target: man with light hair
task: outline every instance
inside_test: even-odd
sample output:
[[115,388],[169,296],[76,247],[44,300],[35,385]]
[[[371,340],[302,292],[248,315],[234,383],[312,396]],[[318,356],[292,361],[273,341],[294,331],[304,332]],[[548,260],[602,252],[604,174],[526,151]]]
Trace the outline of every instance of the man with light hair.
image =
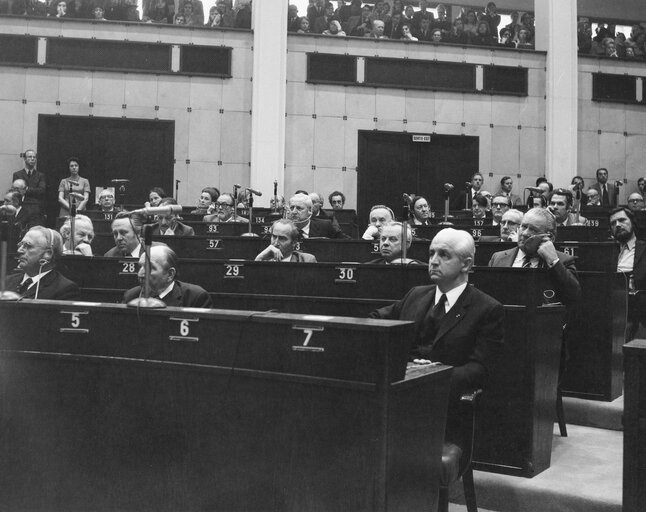
[[375,240],[379,239],[380,230],[383,226],[391,223],[394,221],[395,217],[392,209],[384,205],[374,205],[371,209],[369,215],[369,224],[366,230],[362,236],[362,239],[367,240]]
[[382,227],[380,233],[380,242],[379,246],[381,257],[367,262],[369,264],[422,264],[421,262],[410,258],[403,259],[402,237],[404,225],[407,232],[406,237],[406,245],[407,249],[411,247],[412,241],[412,227],[407,223],[402,225],[400,222],[393,222]]
[[75,222],[74,229],[74,237],[72,241],[71,232],[71,220],[68,216],[59,231],[63,239],[64,247],[64,254],[74,254],[86,256],[93,256],[91,245],[95,235],[94,232],[93,224],[90,218],[84,215],[79,214],[74,218]]
[[313,204],[311,199],[308,195],[302,194],[296,194],[290,198],[288,209],[288,218],[294,222],[303,238],[350,238],[337,227],[330,220],[313,217]]
[[370,313],[372,318],[415,321],[416,327],[410,357],[417,364],[443,363],[454,367],[450,384],[449,415],[447,420],[446,439],[464,447],[465,440],[459,438],[460,426],[459,404],[461,395],[466,391],[481,387],[485,384],[489,371],[489,362],[502,346],[504,313],[503,306],[488,295],[468,284],[468,276],[475,259],[475,244],[471,235],[466,231],[447,228],[440,231],[430,243],[428,271],[432,285],[413,287],[400,301]]
[[55,267],[63,252],[63,243],[61,235],[54,230],[37,225],[29,230],[18,245],[18,268],[20,272],[7,277],[6,284],[6,290],[15,291],[24,298],[32,299],[75,300],[79,298],[79,289],[77,285],[58,272]]

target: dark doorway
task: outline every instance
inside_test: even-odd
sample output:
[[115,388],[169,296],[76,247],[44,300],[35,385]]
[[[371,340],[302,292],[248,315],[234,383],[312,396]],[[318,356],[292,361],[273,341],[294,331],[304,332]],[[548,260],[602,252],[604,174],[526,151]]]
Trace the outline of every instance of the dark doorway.
[[431,206],[432,210],[442,212],[444,208],[444,183],[452,183],[455,187],[451,197],[462,190],[464,182],[469,180],[472,174],[479,169],[479,138],[470,136],[438,135],[430,135],[430,142],[413,142],[413,134],[409,133],[366,131],[359,131],[358,152],[358,193],[357,204],[361,219],[362,225],[368,222],[367,214],[373,204],[383,204],[390,206],[398,217],[402,215],[403,205],[402,193],[410,193],[426,196]]
[[72,156],[80,158],[80,176],[89,180],[92,190],[88,208],[94,208],[96,187],[109,187],[112,179],[128,179],[126,203],[143,205],[147,198],[149,189],[154,186],[161,186],[168,194],[172,194],[174,159],[174,121],[165,121],[40,115],[38,127],[38,168],[47,175],[47,194],[46,205],[49,226],[54,226],[59,212],[57,199],[60,180],[69,176],[67,159]]

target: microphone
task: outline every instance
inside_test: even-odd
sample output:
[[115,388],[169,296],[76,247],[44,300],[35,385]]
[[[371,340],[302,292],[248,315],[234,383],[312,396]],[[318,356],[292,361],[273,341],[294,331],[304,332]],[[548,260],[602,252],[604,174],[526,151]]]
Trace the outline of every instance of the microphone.
[[236,189],[237,191],[237,189],[242,188],[242,186],[238,184],[234,184],[233,186],[235,190]]
[[448,192],[454,189],[454,186],[450,183],[445,183],[444,186],[444,191],[447,192]]
[[542,189],[538,187],[525,187],[525,190],[530,190],[528,191],[542,193]]
[[471,182],[465,182],[465,184],[467,188],[471,188],[472,185]]
[[623,182],[618,180],[619,181],[615,181],[615,185],[616,187],[620,187],[623,186]]
[[277,194],[277,182],[278,184],[277,180],[274,180],[274,182],[273,195],[276,196]]
[[0,207],[0,211],[4,212],[5,214],[14,215],[17,211],[16,207],[12,205],[3,205],[1,206]]
[[253,189],[246,187],[248,188],[245,188],[246,191],[258,196],[262,196],[262,192]]
[[128,216],[131,216],[135,214],[150,215],[162,215],[181,214],[182,210],[182,205],[166,205],[164,206],[150,207],[134,210],[128,213]]
[[413,202],[414,196],[413,194],[409,194],[403,193],[403,197],[404,201],[410,205]]

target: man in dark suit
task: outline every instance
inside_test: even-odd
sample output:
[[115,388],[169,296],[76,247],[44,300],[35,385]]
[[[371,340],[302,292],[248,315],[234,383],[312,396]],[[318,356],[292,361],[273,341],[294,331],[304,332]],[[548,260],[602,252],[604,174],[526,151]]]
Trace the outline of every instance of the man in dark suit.
[[466,209],[471,209],[472,207],[473,197],[479,193],[483,184],[483,177],[481,173],[477,172],[472,175],[470,182],[470,187],[466,190],[461,191],[456,198],[452,201],[451,208],[455,210]]
[[492,255],[489,266],[494,267],[547,268],[555,293],[555,298],[567,306],[575,305],[580,295],[580,286],[578,281],[573,257],[557,251],[553,243],[556,236],[556,222],[554,217],[548,210],[541,208],[532,208],[524,215],[518,231],[518,244],[517,248],[497,252]]
[[613,208],[617,206],[617,198],[618,190],[614,183],[608,183],[608,170],[605,168],[599,168],[596,172],[597,183],[591,185],[589,189],[593,189],[599,192],[601,206],[605,208]]
[[267,247],[256,256],[255,261],[301,262],[310,263],[314,263],[317,261],[314,255],[294,250],[299,239],[299,231],[295,224],[290,219],[279,219],[272,224],[271,231],[271,244]]
[[29,149],[24,152],[24,157],[25,167],[22,169],[13,173],[12,181],[23,180],[26,184],[23,201],[23,207],[28,210],[32,211],[37,214],[41,215],[45,212],[44,201],[46,190],[46,184],[45,175],[36,169],[37,157],[36,153],[33,149]]
[[393,223],[383,226],[380,231],[379,241],[380,240],[379,246],[381,257],[367,262],[367,264],[423,264],[420,261],[408,258],[402,259],[403,250],[402,248],[403,226],[407,229],[406,247],[410,248],[413,236],[410,224],[403,224],[399,222],[393,222]]
[[51,229],[40,226],[32,227],[25,235],[18,246],[18,268],[20,272],[7,277],[6,290],[15,291],[24,298],[60,300],[74,300],[79,298],[79,289],[77,285],[59,273],[55,268],[56,264],[63,252],[63,242],[60,234]]
[[[181,282],[176,280],[178,264],[177,254],[165,244],[159,244],[150,248],[150,296],[158,298],[168,306],[183,307],[212,308],[212,301],[208,293],[201,287],[193,284]],[[145,257],[143,253],[139,260],[139,270],[138,275],[141,285],[125,291],[123,301],[127,303],[141,295],[145,276]]]
[[[0,207],[0,219],[6,219],[12,228],[11,230],[12,242],[14,244],[23,237],[30,228],[41,224],[42,218],[39,214],[22,206],[22,201],[23,197],[20,191],[12,189],[4,196],[4,205]],[[21,182],[23,180],[16,180]]]
[[[177,236],[196,236],[193,228],[182,223],[177,220],[177,215],[173,213],[170,213],[166,215],[157,215],[157,224],[153,229],[152,235]],[[173,198],[165,198],[160,202],[159,206],[177,205],[177,201]]]
[[330,220],[317,218],[312,216],[313,210],[313,204],[311,198],[305,194],[296,194],[290,198],[288,218],[292,220],[299,229],[303,238],[350,238],[338,228],[334,226]]
[[628,277],[630,294],[629,309],[629,322],[627,338],[632,340],[640,323],[646,324],[646,241],[636,239],[638,227],[633,213],[627,208],[619,207],[609,212],[609,223],[613,238],[621,245],[617,261],[617,271],[625,273]]
[[454,366],[450,385],[449,414],[446,437],[460,445],[461,440],[453,437],[459,430],[459,416],[457,412],[460,397],[464,392],[485,385],[488,373],[488,362],[502,346],[504,334],[503,330],[504,312],[501,304],[489,296],[468,284],[468,275],[475,258],[475,244],[469,232],[448,228],[440,231],[432,240],[429,251],[429,275],[433,285],[413,287],[400,301],[370,313],[371,318],[406,320],[414,321],[416,326],[415,336],[411,343],[411,359],[419,364],[435,361]]

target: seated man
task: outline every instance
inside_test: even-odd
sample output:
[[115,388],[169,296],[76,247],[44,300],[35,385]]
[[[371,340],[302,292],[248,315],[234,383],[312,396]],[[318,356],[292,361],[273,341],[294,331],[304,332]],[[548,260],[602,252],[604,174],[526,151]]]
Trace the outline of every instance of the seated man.
[[628,209],[633,212],[640,211],[645,209],[644,199],[641,194],[635,192],[631,194],[628,198],[627,203]]
[[510,209],[504,213],[500,222],[500,236],[482,236],[479,238],[479,242],[518,242],[518,229],[522,221],[523,215],[521,211],[514,209]]
[[[157,225],[153,229],[152,235],[175,236],[196,236],[193,228],[182,223],[177,220],[178,215],[172,213],[164,215],[161,214],[157,215]],[[159,205],[161,207],[171,205],[177,205],[177,201],[173,198],[164,198]]]
[[[178,259],[176,253],[165,244],[158,244],[150,248],[150,297],[157,297],[164,302],[167,306],[180,307],[212,308],[212,301],[208,293],[202,287],[192,284],[182,282],[177,280]],[[139,259],[139,267],[138,276],[141,285],[128,290],[124,293],[123,303],[127,303],[141,295],[145,276],[144,265],[145,256],[143,253]]]
[[101,192],[98,199],[99,207],[99,211],[107,213],[114,212],[118,212],[121,210],[115,207],[115,198],[113,189],[109,188],[104,188]]
[[130,218],[126,216],[121,217],[119,216],[111,223],[112,233],[115,242],[115,246],[104,254],[105,257],[132,257],[139,258],[143,249],[139,235],[141,231],[141,225]]
[[367,240],[378,240],[380,229],[383,226],[391,223],[395,220],[395,216],[392,210],[388,207],[384,205],[375,205],[371,209],[369,215],[370,223],[362,236],[362,239]]
[[512,206],[512,201],[510,196],[501,195],[497,195],[492,198],[492,207],[493,225],[496,226],[500,224],[503,216]]
[[274,218],[278,216],[282,217],[284,213],[285,207],[285,200],[283,196],[278,194],[275,196],[270,196],[270,205],[271,211],[269,215],[274,216]]
[[317,261],[314,255],[294,250],[295,246],[299,239],[299,230],[296,226],[293,221],[286,219],[279,219],[272,224],[271,231],[271,244],[256,256],[255,261],[299,262],[315,263]]
[[6,290],[16,291],[24,298],[60,300],[77,300],[80,294],[78,286],[58,272],[55,267],[63,252],[63,242],[61,236],[54,230],[40,226],[31,228],[22,239],[18,246],[18,268],[20,272],[7,277]]
[[234,214],[234,200],[231,194],[227,193],[222,193],[215,202],[215,213],[210,215],[206,215],[202,218],[204,222],[212,222],[216,223],[221,222],[230,222],[249,223],[248,219]]
[[554,215],[557,225],[558,226],[583,226],[587,222],[586,218],[571,212],[573,203],[573,195],[571,191],[563,188],[556,188],[550,195],[548,209]]
[[488,363],[502,346],[504,313],[503,306],[491,297],[468,284],[469,272],[473,265],[475,254],[474,240],[468,232],[447,228],[440,231],[430,243],[428,271],[432,285],[414,287],[398,302],[372,312],[369,317],[374,318],[414,321],[416,326],[410,357],[413,361],[422,364],[432,361],[454,366],[450,384],[449,413],[447,421],[446,438],[460,445],[464,440],[459,439],[459,399],[464,392],[484,386],[488,375]]
[[61,227],[59,231],[63,239],[64,247],[63,254],[74,254],[86,256],[93,256],[91,245],[95,235],[92,220],[86,216],[80,214],[75,217],[74,235],[74,239],[71,238],[71,219],[67,218]]
[[344,208],[345,203],[346,199],[344,194],[339,191],[333,191],[328,197],[329,202],[333,210],[340,210]]
[[38,212],[33,209],[24,208],[22,204],[23,196],[18,190],[12,189],[4,196],[4,204],[0,209],[0,220],[7,220],[12,228],[13,241],[15,242],[23,237],[30,228],[41,224],[42,218]]
[[420,261],[408,258],[402,259],[402,242],[403,226],[405,226],[407,231],[406,248],[410,248],[412,241],[412,229],[410,225],[397,222],[393,222],[381,228],[380,237],[380,251],[381,257],[367,262],[369,264],[423,264]]
[[474,220],[482,220],[486,219],[489,206],[488,200],[486,196],[478,192],[473,198],[472,203],[472,215]]
[[307,195],[303,194],[296,194],[289,199],[289,211],[288,216],[295,224],[300,231],[302,237],[307,238],[350,238],[329,220],[313,217],[313,206],[311,198]]
[[524,215],[518,233],[518,244],[517,248],[497,252],[493,254],[489,263],[489,267],[547,268],[551,283],[554,288],[556,300],[560,301],[567,306],[575,304],[580,295],[580,287],[577,277],[573,257],[556,250],[553,241],[556,237],[556,222],[554,217],[548,210],[541,208],[532,208]]
[[595,206],[600,207],[601,205],[601,201],[599,191],[591,188],[586,191],[587,200],[586,205],[587,206]]

